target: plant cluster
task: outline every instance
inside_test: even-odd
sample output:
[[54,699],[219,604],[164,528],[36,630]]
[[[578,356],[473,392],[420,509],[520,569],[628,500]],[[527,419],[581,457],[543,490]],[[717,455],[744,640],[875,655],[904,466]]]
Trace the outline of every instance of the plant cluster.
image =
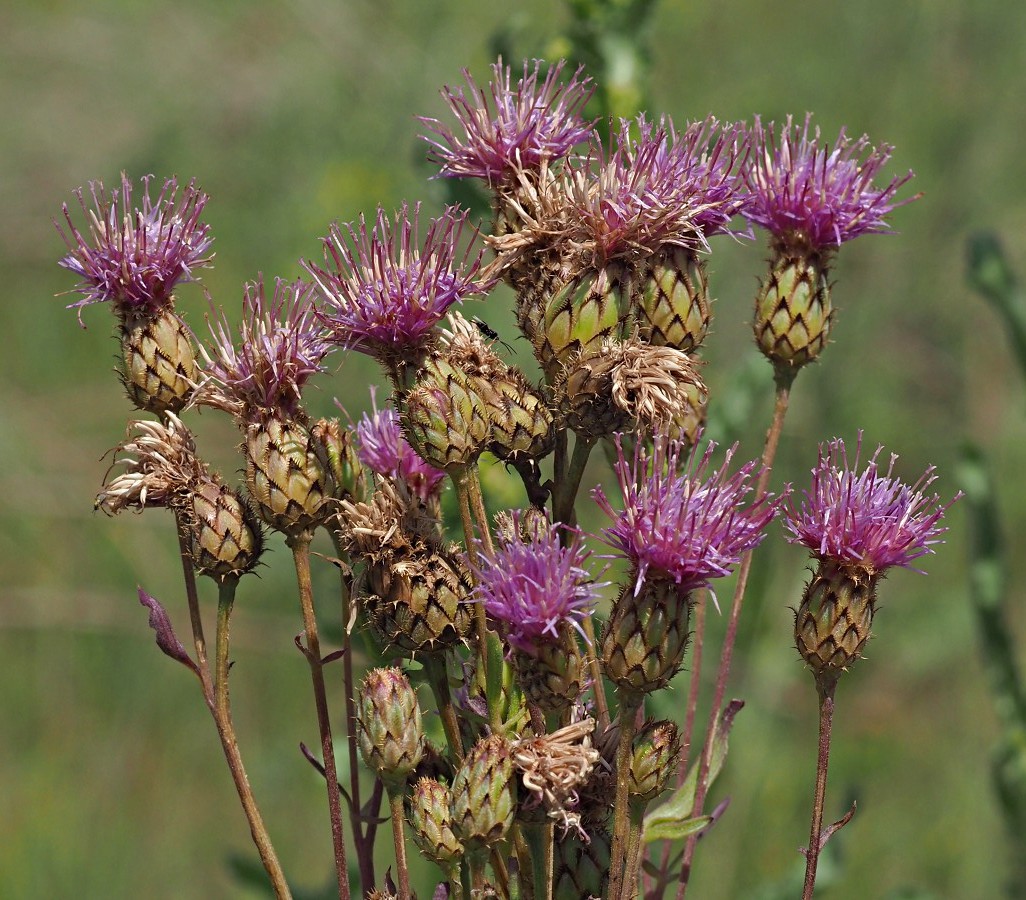
[[[722,123],[712,117],[677,128],[668,118],[618,121],[604,142],[583,113],[594,86],[582,72],[536,62],[515,73],[499,62],[488,85],[443,89],[455,123],[425,119],[431,156],[443,177],[480,179],[491,193],[494,219],[486,235],[455,205],[430,218],[416,205],[328,228],[321,260],[302,260],[305,278],[246,285],[239,328],[217,314],[201,343],[176,311],[175,290],[212,261],[203,192],[169,179],[154,200],[146,178],[139,203],[129,177],[111,194],[98,184],[79,196],[85,227],[64,208],[65,266],[80,277],[78,307],[107,302],[116,315],[127,397],[151,417],[132,422],[96,504],[107,513],[166,506],[177,522],[194,649],[185,650],[158,600],[140,590],[162,650],[192,670],[200,681],[265,869],[279,898],[291,893],[242,765],[229,697],[230,623],[238,581],[260,563],[266,528],[281,532],[294,556],[304,635],[297,642],[309,665],[321,746],[308,756],[325,781],[340,896],[411,897],[406,841],[440,868],[437,896],[610,897],[685,895],[697,840],[723,811],[706,809],[709,786],[722,766],[735,705],[723,703],[752,555],[778,515],[790,540],[808,547],[817,564],[795,615],[795,644],[817,683],[822,738],[804,896],[811,897],[821,843],[839,826],[821,827],[834,686],[869,640],[879,578],[933,550],[946,506],[927,492],[933,473],[908,486],[874,452],[864,464],[837,439],[822,447],[807,490],[767,489],[794,377],[825,350],[833,324],[831,264],[844,243],[863,234],[884,232],[909,174],[877,183],[892,150],[841,135],[830,144],[810,122]],[[713,316],[707,263],[714,238],[752,239],[757,227],[769,235],[770,261],[754,302],[754,341],[773,367],[777,403],[761,460],[744,461],[701,437],[709,398],[699,358]],[[375,358],[393,388],[388,403],[351,427],[307,414],[302,391],[339,351],[361,352]],[[696,724],[697,677],[680,721],[646,718],[646,703],[674,680],[692,646],[692,671],[700,671],[706,611],[719,579],[738,573],[705,735]],[[245,490],[229,485],[204,462],[182,417],[203,406],[229,413],[241,431]],[[335,544],[342,596],[342,646],[322,649],[311,576],[311,540],[323,529]],[[501,358],[497,334],[466,310],[502,283],[512,288],[517,323],[539,366],[533,374]],[[489,453],[519,474],[525,506],[488,516],[477,464]],[[593,501],[610,521],[598,538],[626,575],[613,586],[576,523],[579,504]],[[621,496],[578,497],[585,466],[599,444],[610,449]],[[195,575],[210,577],[220,589],[213,659],[207,647]],[[386,797],[394,842],[394,878],[376,871],[373,846]],[[440,499],[450,483],[456,497],[463,540],[447,533]],[[325,678],[340,669],[346,693],[343,713],[328,708]],[[440,728],[421,709],[430,693]]]

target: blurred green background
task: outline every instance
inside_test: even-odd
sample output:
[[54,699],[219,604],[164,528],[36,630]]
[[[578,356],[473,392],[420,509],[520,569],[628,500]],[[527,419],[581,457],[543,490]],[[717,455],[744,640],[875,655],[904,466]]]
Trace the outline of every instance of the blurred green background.
[[[518,56],[559,56],[566,11],[549,0],[492,5],[468,0],[293,0],[46,2],[0,6],[0,262],[5,296],[0,306],[0,487],[0,898],[247,897],[226,865],[228,853],[250,854],[248,833],[195,682],[156,650],[134,590],[141,583],[185,625],[171,517],[155,512],[110,520],[91,511],[109,448],[121,439],[129,411],[112,372],[116,350],[108,310],[86,309],[84,332],[56,294],[74,282],[56,263],[64,248],[50,221],[79,184],[120,174],[195,177],[212,198],[206,213],[216,239],[216,268],[203,279],[216,302],[237,310],[243,281],[258,274],[296,276],[300,256],[316,256],[329,222],[418,199],[437,210],[446,192],[426,162],[416,114],[445,117],[439,87],[459,82],[463,65],[486,81],[498,37]],[[819,365],[799,376],[775,480],[804,483],[818,441],[864,428],[867,442],[898,451],[906,479],[937,463],[943,496],[954,494],[959,446],[970,435],[990,454],[1013,556],[1011,626],[1026,647],[1025,556],[1015,552],[1026,529],[1026,397],[996,317],[964,286],[964,243],[973,228],[992,227],[1026,270],[1026,4],[1001,0],[825,3],[755,0],[663,1],[651,19],[651,114],[736,119],[812,111],[829,137],[841,126],[896,145],[893,173],[914,167],[924,198],[893,215],[898,236],[864,238],[843,249],[835,270],[836,338]],[[955,507],[947,544],[925,562],[928,578],[900,571],[886,581],[870,655],[840,685],[827,816],[837,818],[856,795],[860,810],[839,840],[844,876],[825,897],[1000,897],[1007,874],[1006,849],[988,778],[988,753],[996,734],[967,597],[965,514]],[[805,557],[774,533],[761,550],[730,695],[746,698],[717,795],[732,805],[700,849],[692,894],[697,898],[749,898],[793,871],[806,836],[815,752],[815,695],[790,643],[791,613],[805,577]],[[317,888],[328,878],[331,848],[320,784],[295,748],[317,740],[305,662],[291,644],[300,626],[286,550],[274,541],[268,567],[239,588],[233,690],[243,752],[287,873],[301,885]],[[711,260],[716,318],[705,356],[714,405],[750,367],[749,306],[766,251],[720,239]],[[365,385],[379,377],[363,360],[351,359],[308,396],[314,412],[330,413],[336,394],[354,414],[369,405]],[[229,475],[237,470],[234,426],[209,412],[193,419],[204,454]],[[771,406],[769,367],[756,359],[756,406],[740,413],[744,454],[757,457]],[[481,314],[511,340],[510,297],[500,289]],[[184,287],[180,305],[200,332],[206,303],[198,287]],[[316,575],[328,599],[336,578],[325,565]],[[606,475],[597,458],[584,486]],[[668,701],[684,709],[684,681]]]

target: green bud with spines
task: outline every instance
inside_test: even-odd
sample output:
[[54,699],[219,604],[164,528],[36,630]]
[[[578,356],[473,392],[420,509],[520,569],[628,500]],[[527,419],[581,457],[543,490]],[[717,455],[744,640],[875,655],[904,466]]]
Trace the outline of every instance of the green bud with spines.
[[648,720],[633,738],[630,766],[628,774],[628,792],[634,801],[648,802],[654,799],[666,788],[671,776],[675,773],[681,750],[680,729],[670,720]]
[[424,855],[447,871],[451,870],[457,863],[464,850],[463,846],[457,838],[452,828],[451,802],[452,796],[449,788],[438,780],[424,777],[418,780],[411,788],[409,800],[409,821],[415,843]]
[[493,734],[482,739],[471,748],[453,781],[451,808],[454,832],[470,853],[494,846],[505,838],[513,822],[516,805],[514,769],[510,743],[503,735]]
[[416,695],[406,675],[396,667],[370,669],[361,684],[358,700],[358,734],[361,753],[368,767],[391,789],[403,783],[420,761],[426,748],[420,709]]
[[121,317],[121,337],[123,368],[121,375],[128,397],[137,408],[160,414],[168,411],[178,412],[186,405],[193,392],[198,374],[194,342],[191,334],[174,310],[174,302],[172,297],[159,314],[126,314]]
[[638,306],[638,320],[641,336],[651,344],[671,346],[689,353],[699,348],[708,333],[711,317],[705,261],[698,258],[694,252],[683,248],[675,247],[667,253],[651,260],[641,276],[642,291]]

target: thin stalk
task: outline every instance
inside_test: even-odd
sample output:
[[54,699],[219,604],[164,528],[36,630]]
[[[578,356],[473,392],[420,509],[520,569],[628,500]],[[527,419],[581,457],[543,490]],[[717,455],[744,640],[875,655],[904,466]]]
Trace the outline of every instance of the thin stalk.
[[[356,708],[354,698],[354,678],[352,654],[352,644],[349,626],[352,616],[352,599],[351,583],[344,570],[340,569],[341,581],[343,662],[343,682],[345,709],[345,731],[349,764],[350,783],[349,788],[350,796],[349,811],[350,823],[354,838],[361,883],[365,892],[375,883],[373,845],[364,831],[361,815],[362,806],[359,773]],[[341,559],[342,551],[336,540],[336,551]]]
[[424,654],[424,669],[434,696],[442,722],[444,732],[455,762],[457,766],[461,765],[465,755],[458,719],[452,700],[444,656],[438,656],[432,653]]
[[555,483],[553,498],[553,519],[571,526],[576,523],[575,504],[581,481],[592,449],[596,441],[577,437],[565,477]]
[[[707,603],[706,592],[703,590],[696,593],[694,608],[691,674],[684,724],[681,735],[681,744],[682,750],[679,762],[676,783],[678,788],[682,785],[687,775],[690,758],[689,752],[693,734],[701,682],[701,671]],[[671,853],[671,842],[665,841],[663,846],[658,875],[655,881],[655,886],[645,894],[652,897],[662,897],[669,882],[669,872]]]
[[174,513],[184,580],[190,617],[190,621],[197,658],[197,664],[204,692],[208,699],[213,695],[202,619],[200,611],[195,573],[189,543],[188,532],[180,511],[176,509]]
[[837,679],[817,679],[817,691],[819,698],[819,734],[816,779],[811,821],[809,845],[806,854],[806,869],[802,900],[810,900],[813,896],[818,860],[821,848],[822,825],[831,739],[832,721],[834,706],[834,697],[837,681]]
[[630,818],[629,835],[626,856],[626,872],[621,889],[621,900],[628,900],[635,895],[635,887],[638,877],[642,846],[641,838],[644,815],[648,802],[640,801],[631,801],[630,806]]
[[230,620],[238,578],[229,576],[220,583],[218,613],[215,646],[215,672],[213,702],[210,707],[234,783],[250,827],[251,835],[278,900],[291,900],[291,893],[257,805],[241,758],[231,712],[228,675],[229,671]]
[[342,820],[341,802],[323,671],[323,664],[314,604],[310,571],[310,550],[311,534],[305,531],[287,537],[287,542],[293,552],[306,641],[305,655],[310,668],[322,750],[339,892],[340,900],[348,900],[350,893]]
[[531,866],[533,891],[534,900],[552,900],[553,884],[553,825],[550,823],[525,826],[523,830]]
[[[754,553],[750,550],[742,557],[721,653],[708,724],[701,756],[692,816],[700,815],[706,798],[716,724],[724,698],[731,667],[733,651],[736,641],[740,615]],[[762,468],[755,492],[756,501],[765,495],[789,404],[793,373],[778,373],[776,380],[776,392],[773,418],[767,433],[761,460]],[[698,834],[688,837],[681,865],[676,900],[684,900],[698,838]]]
[[398,879],[399,900],[410,900],[411,894],[404,832],[403,825],[404,821],[403,794],[401,787],[390,786],[388,790],[393,836],[396,858],[396,867]]
[[626,857],[630,826],[628,784],[628,771],[630,767],[632,746],[637,727],[637,712],[641,708],[642,698],[638,694],[624,692],[621,702],[619,716],[620,731],[616,759],[616,787],[611,851],[609,900],[620,900],[626,876]]
[[605,731],[611,723],[609,709],[601,667],[598,658],[598,643],[593,621],[591,615],[586,615],[582,620],[582,626],[589,645],[589,650],[587,658],[589,672],[591,676],[596,707],[597,723],[599,732]]
[[484,503],[480,480],[479,467],[475,464],[469,468],[467,481],[473,514],[476,517],[481,536],[481,543],[486,553],[491,554],[494,549],[490,531],[488,515]]

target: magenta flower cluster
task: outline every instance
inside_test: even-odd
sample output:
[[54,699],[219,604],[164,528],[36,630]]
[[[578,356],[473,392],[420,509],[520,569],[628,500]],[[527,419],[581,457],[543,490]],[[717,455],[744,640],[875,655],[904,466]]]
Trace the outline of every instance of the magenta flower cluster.
[[207,358],[206,373],[208,381],[201,385],[196,401],[227,410],[241,419],[254,421],[277,412],[292,416],[300,409],[302,388],[313,375],[323,370],[322,360],[333,347],[316,315],[313,286],[298,280],[292,283],[277,278],[272,298],[268,299],[262,279],[246,285],[243,303],[243,316],[236,345],[228,319],[222,314],[211,322],[212,346]]
[[926,495],[925,490],[935,479],[933,467],[929,467],[913,485],[909,486],[893,475],[897,456],[892,454],[885,472],[881,471],[878,460],[884,448],[878,447],[862,471],[858,472],[861,447],[861,432],[854,461],[850,463],[844,443],[840,438],[821,446],[817,465],[812,471],[812,481],[799,506],[789,502],[784,518],[791,542],[805,545],[819,559],[863,567],[875,574],[893,566],[909,568],[914,560],[933,551],[932,547],[947,529],[939,524],[950,503],[942,506],[938,495]]
[[600,486],[592,494],[601,509],[614,521],[604,532],[607,542],[627,558],[636,572],[635,590],[639,592],[645,579],[654,577],[676,583],[685,592],[709,585],[711,579],[728,575],[744,553],[761,543],[766,525],[777,514],[781,499],[768,495],[744,505],[760,469],[754,460],[730,475],[728,470],[736,452],[736,445],[728,451],[720,468],[710,473],[713,443],[699,456],[697,446],[690,451],[682,441],[660,439],[650,453],[639,444],[631,460],[624,457],[621,440],[617,441],[618,457],[615,467],[623,498],[623,510],[615,510]]
[[541,79],[541,61],[535,61],[533,71],[525,61],[523,77],[512,87],[510,67],[503,67],[501,60],[492,66],[493,78],[489,85],[491,101],[475,83],[467,70],[463,71],[470,97],[461,89],[444,88],[442,93],[464,132],[459,136],[433,118],[420,118],[438,138],[424,137],[433,146],[428,157],[441,166],[441,176],[481,178],[493,187],[512,179],[518,171],[541,168],[545,163],[565,157],[573,147],[589,139],[593,132],[591,124],[583,122],[580,113],[594,90],[590,79],[581,77],[581,69],[565,85],[559,82],[565,62],[556,63]]
[[752,158],[745,171],[750,198],[742,213],[750,222],[766,229],[780,240],[801,242],[816,250],[834,248],[862,234],[890,232],[885,217],[896,208],[918,198],[895,199],[896,192],[914,176],[912,172],[893,178],[885,187],[877,187],[873,182],[890,158],[893,148],[888,145],[873,147],[865,135],[853,142],[842,129],[832,147],[821,140],[819,128],[811,129],[811,115],[807,115],[802,126],[795,125],[790,116],[779,130],[772,124],[764,127],[758,116],[750,133]]
[[560,626],[565,622],[583,634],[580,623],[591,610],[604,584],[595,584],[585,567],[591,554],[584,547],[580,534],[574,530],[566,547],[560,541],[559,527],[553,527],[528,542],[519,540],[521,518],[516,511],[512,517],[512,537],[500,538],[493,554],[488,554],[479,549],[476,558],[468,560],[478,581],[473,599],[484,603],[489,616],[504,624],[509,644],[531,655],[539,642],[560,640]]
[[431,220],[422,243],[419,237],[419,203],[411,217],[405,204],[391,221],[380,207],[374,226],[370,230],[362,217],[357,227],[333,225],[323,242],[328,269],[304,262],[324,294],[323,320],[335,344],[374,355],[418,348],[451,306],[469,296],[484,293],[490,285],[477,281],[483,250],[472,251],[474,231],[465,250],[459,250],[468,213],[455,206],[447,207],[441,216]]
[[389,407],[378,411],[375,404],[371,415],[364,414],[357,426],[357,451],[360,462],[379,475],[405,483],[414,495],[424,502],[440,492],[446,473],[431,466],[420,457],[403,437],[396,411]]
[[142,207],[132,207],[133,184],[123,172],[120,189],[106,193],[102,182],[91,182],[92,209],[88,209],[82,189],[75,192],[88,223],[88,238],[75,226],[66,203],[62,208],[69,232],[54,222],[70,251],[58,263],[82,278],[77,288],[83,297],[68,307],[80,309],[94,303],[112,302],[120,313],[137,312],[155,314],[167,303],[178,282],[192,280],[194,271],[211,263],[209,226],[199,220],[208,198],[191,181],[180,194],[176,178],[166,180],[156,201],[150,198],[151,175],[143,178]]

